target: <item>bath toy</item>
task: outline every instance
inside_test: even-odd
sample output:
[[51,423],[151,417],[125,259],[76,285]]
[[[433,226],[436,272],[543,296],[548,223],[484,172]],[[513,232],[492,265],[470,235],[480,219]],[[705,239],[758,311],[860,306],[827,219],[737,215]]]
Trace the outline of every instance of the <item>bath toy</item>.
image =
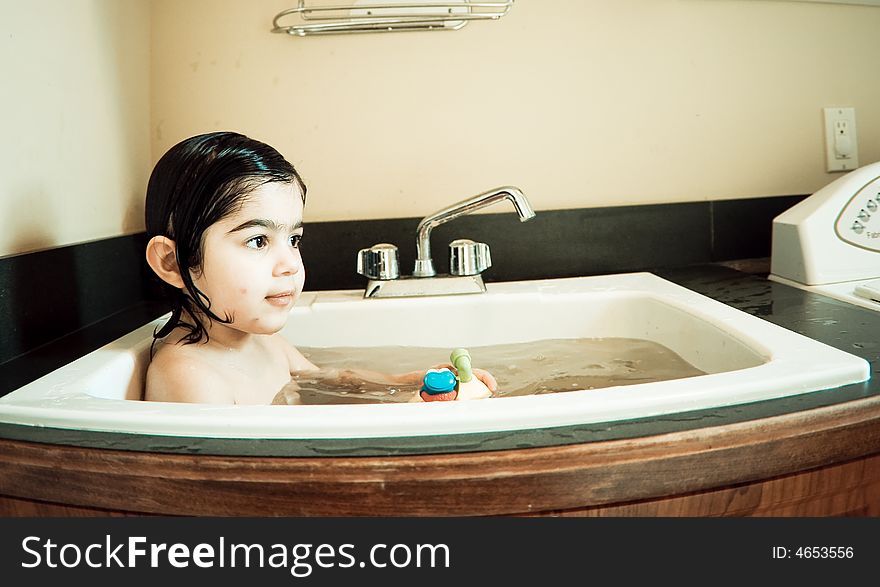
[[436,401],[451,401],[456,399],[458,395],[458,382],[454,374],[447,368],[429,369],[425,374],[423,380],[423,385],[419,394],[423,401],[429,402]]
[[450,354],[450,361],[458,372],[458,385],[457,387],[459,400],[468,400],[483,399],[492,397],[492,393],[484,383],[478,378],[473,375],[470,353],[465,349],[461,348],[457,348]]

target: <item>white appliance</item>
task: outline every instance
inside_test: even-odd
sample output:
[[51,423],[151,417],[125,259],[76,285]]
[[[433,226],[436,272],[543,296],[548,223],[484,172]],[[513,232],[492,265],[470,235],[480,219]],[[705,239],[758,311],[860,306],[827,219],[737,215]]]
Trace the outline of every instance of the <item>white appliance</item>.
[[771,280],[823,294],[853,304],[880,311],[880,162],[876,162],[847,173],[775,218],[772,233]]

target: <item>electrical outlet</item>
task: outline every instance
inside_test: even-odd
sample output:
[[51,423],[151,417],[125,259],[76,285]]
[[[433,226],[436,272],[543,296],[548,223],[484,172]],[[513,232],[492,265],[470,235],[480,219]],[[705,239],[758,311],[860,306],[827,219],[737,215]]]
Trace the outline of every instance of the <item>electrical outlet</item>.
[[824,108],[825,134],[826,168],[828,172],[839,171],[849,171],[858,167],[858,148],[854,108]]

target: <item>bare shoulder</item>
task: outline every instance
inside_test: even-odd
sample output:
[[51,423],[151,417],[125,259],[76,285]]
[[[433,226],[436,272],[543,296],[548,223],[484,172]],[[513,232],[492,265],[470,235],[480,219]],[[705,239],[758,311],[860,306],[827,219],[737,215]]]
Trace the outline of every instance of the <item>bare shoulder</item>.
[[153,358],[148,368],[146,379],[145,400],[152,401],[227,404],[235,403],[235,396],[227,381],[216,370],[212,365],[191,348],[184,346],[168,344],[162,346]]
[[272,338],[274,343],[285,353],[289,362],[291,372],[297,371],[318,370],[318,368],[310,361],[295,347],[280,334],[275,333]]

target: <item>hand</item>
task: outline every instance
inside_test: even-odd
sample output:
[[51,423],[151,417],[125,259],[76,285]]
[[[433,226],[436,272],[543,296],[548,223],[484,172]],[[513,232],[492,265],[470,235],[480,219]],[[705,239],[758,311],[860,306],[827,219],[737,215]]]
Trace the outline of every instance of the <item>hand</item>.
[[475,377],[484,383],[489,390],[494,394],[497,389],[498,385],[496,380],[492,374],[485,370],[477,368],[473,368],[472,370]]
[[[474,368],[472,370],[475,377],[484,383],[489,390],[494,393],[497,389],[498,385],[496,380],[493,375],[484,369]],[[401,384],[421,384],[426,371],[422,370],[418,370],[396,375],[394,376]],[[457,375],[457,371],[451,363],[445,363],[432,367],[432,369],[438,369],[447,368]]]
[[299,405],[303,403],[299,392],[300,388],[296,381],[292,380],[280,390],[272,400],[271,405]]

